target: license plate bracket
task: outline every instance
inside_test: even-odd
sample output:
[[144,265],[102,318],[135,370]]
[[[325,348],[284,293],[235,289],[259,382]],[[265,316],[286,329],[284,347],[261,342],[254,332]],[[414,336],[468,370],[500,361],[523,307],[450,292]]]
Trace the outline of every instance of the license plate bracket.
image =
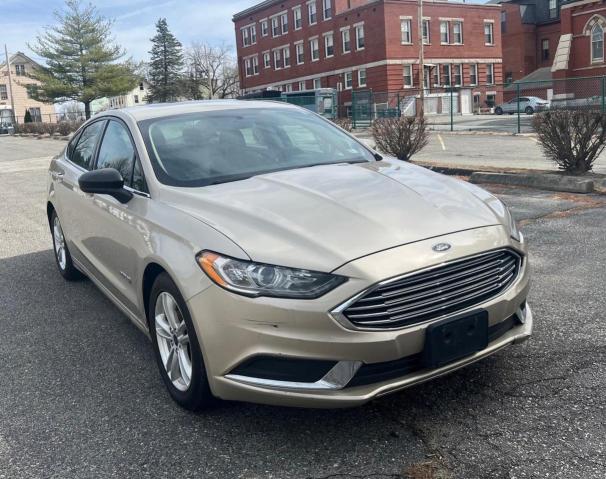
[[426,368],[436,368],[470,355],[487,347],[488,343],[488,311],[480,310],[460,316],[443,320],[429,325],[426,329],[425,345],[423,352],[423,363]]

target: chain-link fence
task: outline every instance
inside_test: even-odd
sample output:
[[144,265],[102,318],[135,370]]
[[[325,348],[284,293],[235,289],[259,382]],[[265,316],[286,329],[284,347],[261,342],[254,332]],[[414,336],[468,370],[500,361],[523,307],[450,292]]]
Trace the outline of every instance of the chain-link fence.
[[532,120],[535,114],[551,109],[596,109],[606,113],[606,77],[586,77],[557,80],[547,80],[496,85],[437,87],[422,89],[406,88],[393,92],[378,92],[370,90],[356,90],[351,93],[351,102],[339,106],[338,115],[350,117],[355,128],[364,128],[369,126],[374,120],[387,117],[416,116],[424,115],[431,129],[457,131],[498,131],[512,133],[527,133],[533,131]]

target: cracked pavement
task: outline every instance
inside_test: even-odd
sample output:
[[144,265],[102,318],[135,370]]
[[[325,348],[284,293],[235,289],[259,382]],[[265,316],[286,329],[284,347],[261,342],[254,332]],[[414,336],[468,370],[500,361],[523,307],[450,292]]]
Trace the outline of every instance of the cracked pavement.
[[535,317],[534,338],[442,378],[375,401],[363,407],[345,410],[301,410],[225,402],[198,416],[181,410],[171,402],[158,375],[148,340],[88,281],[66,284],[55,270],[44,212],[45,161],[40,159],[63,148],[64,142],[0,137],[1,218],[0,229],[0,359],[4,367],[0,379],[0,478],[68,478],[143,477],[392,479],[397,478],[584,478],[606,478],[606,329],[604,325],[606,270],[606,197],[573,195],[488,186],[511,206],[530,245],[534,282],[529,301]]

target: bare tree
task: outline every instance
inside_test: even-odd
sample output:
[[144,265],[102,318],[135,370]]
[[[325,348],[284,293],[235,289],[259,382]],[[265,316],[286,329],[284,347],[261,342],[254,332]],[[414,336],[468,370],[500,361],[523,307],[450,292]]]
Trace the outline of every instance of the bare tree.
[[184,80],[183,91],[184,95],[193,99],[218,99],[234,97],[238,94],[239,86],[237,65],[230,47],[224,44],[217,46],[195,42],[186,51],[187,76]]

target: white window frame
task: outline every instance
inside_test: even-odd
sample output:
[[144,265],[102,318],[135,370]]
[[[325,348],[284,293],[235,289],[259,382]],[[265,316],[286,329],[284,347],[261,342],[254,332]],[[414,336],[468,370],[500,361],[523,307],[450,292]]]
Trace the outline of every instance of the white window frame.
[[248,26],[246,27],[241,28],[242,40],[243,47],[247,47],[251,45],[249,27],[248,29]]
[[[298,5],[292,8],[293,12],[293,29],[296,31],[302,29],[303,22],[302,17],[302,12],[301,5]],[[298,27],[297,25],[298,22]]]
[[265,51],[264,50],[263,55],[264,68],[271,68],[271,56],[270,51]]
[[[469,64],[470,72],[470,86],[477,86],[478,84],[478,64]],[[473,70],[474,74],[472,76],[472,72]],[[475,80],[471,79],[475,78]]]
[[278,70],[282,69],[282,66],[281,49],[279,48],[275,49],[274,49],[273,53],[274,61],[274,70]]
[[304,50],[304,46],[303,41],[300,41],[295,43],[295,52],[297,65],[299,65],[304,64],[305,60]]
[[433,86],[436,87],[440,87],[441,85],[441,71],[442,65],[440,64],[435,64],[431,80],[433,81]]
[[[312,0],[307,3],[308,9],[308,23],[309,25],[313,25],[317,24],[318,19],[317,18],[317,7],[316,0]],[[312,17],[315,17],[313,21],[312,22]]]
[[[590,51],[591,63],[600,63],[604,61],[604,28],[597,22],[592,28],[590,32]],[[594,45],[600,45],[601,51],[601,56],[594,56]],[[595,33],[598,33],[599,38],[594,38]]]
[[313,89],[318,89],[322,88],[321,83],[321,78],[315,78],[313,81]]
[[[364,68],[358,70],[358,87],[366,87],[367,85],[367,70]],[[362,82],[362,72],[364,77]]]
[[406,45],[410,45],[413,43],[412,38],[412,18],[406,18],[400,17],[401,42],[401,44]]
[[[458,45],[463,45],[464,43],[463,26],[463,21],[459,20],[457,20],[452,22],[453,38],[453,44]],[[459,34],[460,38],[458,42],[457,40],[457,36],[456,29],[457,25],[460,29]]]
[[[463,86],[464,82],[463,73],[463,68],[462,64],[453,64],[451,68],[451,76],[453,81],[453,85],[451,85],[455,87],[459,87]],[[457,82],[457,78],[458,76],[458,80]]]
[[[353,71],[349,71],[344,73],[344,86],[346,90],[349,90],[353,88]],[[349,87],[348,85],[349,82]]]
[[[351,52],[351,34],[350,27],[346,27],[346,28],[341,29],[342,44],[342,54],[346,54]],[[349,43],[349,46],[346,50],[346,34],[347,36],[347,43]]]
[[286,46],[282,48],[282,50],[283,68],[290,68],[291,64],[290,59],[290,46]]
[[549,10],[549,19],[553,19],[557,17],[558,8],[558,4],[557,0],[549,0],[548,8]]
[[[322,5],[323,3],[323,20],[325,21],[331,19],[333,15],[332,12],[332,0],[323,0]],[[328,16],[327,14],[328,11]]]
[[285,85],[285,91],[288,92],[292,92],[293,90],[292,85],[293,84],[289,83]]
[[[334,43],[334,37],[333,32],[328,32],[323,34],[324,40],[325,58],[329,58],[334,57],[335,52]],[[332,52],[330,55],[328,52],[329,47],[332,47]],[[331,45],[329,45],[329,38],[330,40]]]
[[[444,86],[449,87],[453,86],[452,83],[452,65],[447,63],[446,63],[442,65],[442,82]],[[449,83],[446,83],[445,79],[447,79]]]
[[494,46],[494,22],[490,21],[484,20],[484,40],[485,46]]
[[278,16],[275,16],[271,17],[271,28],[272,38],[274,38],[280,36],[280,17]]
[[[422,20],[422,26],[423,44],[426,45],[430,45],[431,41],[430,26],[430,19],[426,18]],[[426,33],[427,35],[424,34]]]
[[299,91],[303,91],[306,90],[306,82],[304,81],[299,81],[298,83],[298,87]]
[[[362,22],[354,25],[355,29],[356,51],[364,50],[366,42],[365,43],[365,38],[364,23]],[[362,46],[360,46],[360,39],[362,42]]]
[[[449,45],[450,43],[450,22],[446,20],[441,20],[440,23],[440,44],[443,45]],[[446,41],[444,41],[443,36],[444,32],[445,34],[446,32]],[[443,26],[445,25],[446,26],[445,33],[443,30]]]
[[267,18],[260,20],[261,28],[261,34],[264,38],[265,37],[269,35],[269,25],[268,20]]
[[253,75],[259,75],[259,65],[258,56],[254,55],[256,56],[252,57],[252,63]]
[[[413,73],[413,69],[412,64],[406,64],[404,65],[403,66],[403,87],[406,88],[412,88],[414,84]],[[407,78],[411,79],[408,83]]]
[[252,76],[252,58],[249,57],[244,59],[245,67],[245,76],[248,78]]
[[287,13],[282,13],[280,16],[280,23],[281,33],[282,35],[287,34],[289,30],[288,13],[286,12]]
[[[310,58],[312,62],[314,62],[319,61],[320,57],[319,42],[319,37],[309,38],[310,52]],[[317,55],[314,59],[314,52],[317,52]]]
[[[494,71],[494,64],[490,63],[491,64],[486,64],[486,85],[493,85],[495,84]],[[490,80],[489,82],[489,78],[490,76]]]

